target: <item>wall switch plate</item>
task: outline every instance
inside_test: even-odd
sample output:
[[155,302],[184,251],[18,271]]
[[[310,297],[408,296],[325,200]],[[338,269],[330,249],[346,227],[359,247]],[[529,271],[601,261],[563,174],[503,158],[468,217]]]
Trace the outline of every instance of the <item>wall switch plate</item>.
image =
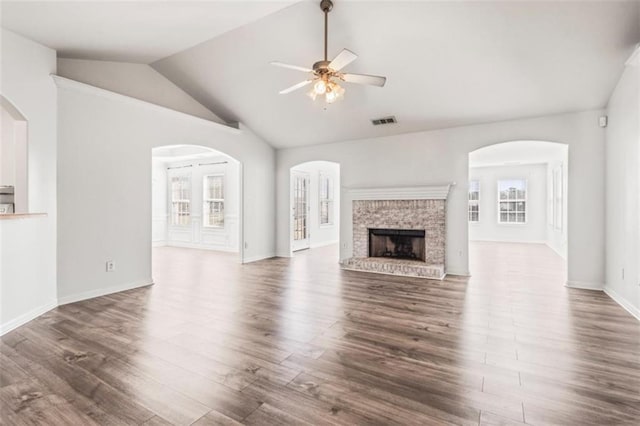
[[107,261],[106,264],[106,272],[111,272],[115,271],[115,262],[111,261]]

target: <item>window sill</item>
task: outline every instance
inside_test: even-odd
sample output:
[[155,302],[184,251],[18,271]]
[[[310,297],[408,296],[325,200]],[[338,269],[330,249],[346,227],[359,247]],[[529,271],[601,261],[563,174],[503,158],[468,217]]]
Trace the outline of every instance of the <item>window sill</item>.
[[46,217],[49,215],[46,213],[13,213],[11,214],[0,214],[0,220],[12,220],[23,219],[41,217]]

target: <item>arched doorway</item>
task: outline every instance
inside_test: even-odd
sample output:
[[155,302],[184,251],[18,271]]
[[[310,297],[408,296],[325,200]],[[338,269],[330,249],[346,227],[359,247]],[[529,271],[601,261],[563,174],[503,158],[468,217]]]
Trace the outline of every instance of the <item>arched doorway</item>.
[[243,258],[242,231],[242,164],[234,158],[219,151],[206,147],[195,145],[173,145],[152,148],[152,246],[157,247],[168,247],[205,250],[225,254],[225,259],[234,258],[241,262]]
[[568,255],[568,169],[568,146],[561,143],[523,140],[494,144],[469,152],[468,211],[470,271],[474,275],[492,263],[489,257],[492,252],[499,251],[502,258],[508,253],[513,253],[527,261],[535,257],[550,264],[562,275],[562,280],[566,282]]
[[289,218],[290,230],[290,245],[292,254],[304,250],[330,246],[335,246],[336,254],[340,236],[340,164],[328,161],[309,161],[290,167],[290,214]]

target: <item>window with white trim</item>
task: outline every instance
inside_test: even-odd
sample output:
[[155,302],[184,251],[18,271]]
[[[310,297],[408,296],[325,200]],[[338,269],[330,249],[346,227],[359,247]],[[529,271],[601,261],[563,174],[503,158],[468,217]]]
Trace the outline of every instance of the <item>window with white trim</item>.
[[498,180],[498,200],[499,205],[498,220],[499,223],[509,223],[522,224],[526,223],[527,181],[523,179]]
[[479,206],[480,188],[480,184],[478,180],[473,180],[469,182],[468,207],[468,222],[479,222]]
[[190,206],[191,200],[191,176],[188,174],[177,174],[170,177],[171,210],[171,217],[170,221],[171,225],[181,226],[190,225],[191,216],[191,210]]
[[331,177],[320,173],[319,178],[319,225],[333,225],[333,181]]
[[224,175],[206,175],[203,179],[203,186],[204,190],[203,199],[203,226],[211,228],[220,228],[224,227]]

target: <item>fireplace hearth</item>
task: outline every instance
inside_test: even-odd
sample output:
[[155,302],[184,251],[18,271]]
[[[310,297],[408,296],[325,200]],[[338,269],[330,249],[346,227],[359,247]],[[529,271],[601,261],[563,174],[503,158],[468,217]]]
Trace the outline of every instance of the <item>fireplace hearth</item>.
[[403,229],[369,229],[369,257],[376,257],[400,259],[421,261],[425,261],[425,230]]

